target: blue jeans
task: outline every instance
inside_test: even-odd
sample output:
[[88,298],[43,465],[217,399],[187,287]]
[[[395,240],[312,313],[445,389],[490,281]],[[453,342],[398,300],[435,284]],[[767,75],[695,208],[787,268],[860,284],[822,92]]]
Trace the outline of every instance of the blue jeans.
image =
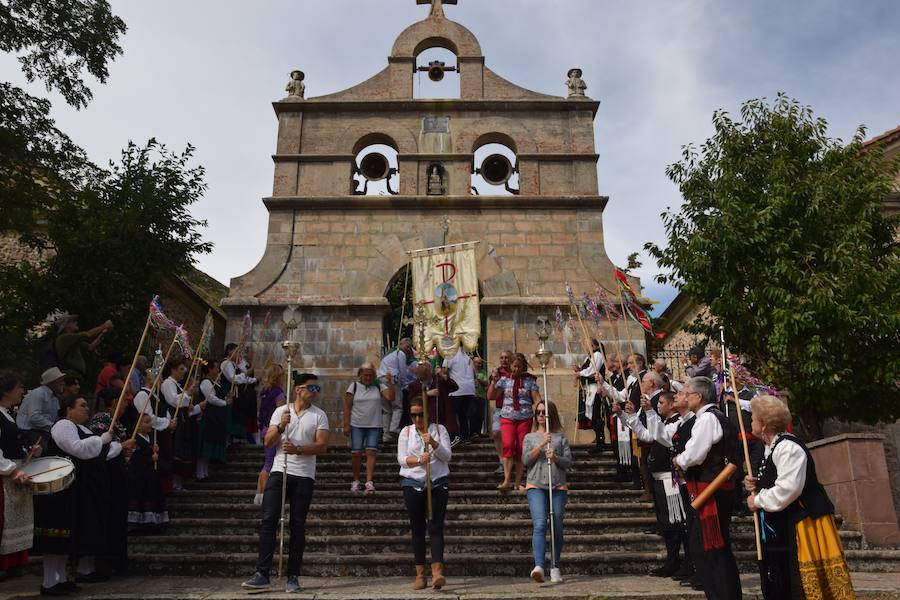
[[364,449],[378,451],[382,436],[382,428],[376,427],[372,427],[364,428],[351,426],[351,453],[362,453]]
[[[527,490],[527,498],[533,522],[533,535],[532,542],[535,566],[544,567],[549,525],[549,499],[547,490],[533,488]],[[555,564],[558,568],[563,544],[563,523],[567,498],[567,491],[561,490],[553,490],[553,497],[555,556]]]

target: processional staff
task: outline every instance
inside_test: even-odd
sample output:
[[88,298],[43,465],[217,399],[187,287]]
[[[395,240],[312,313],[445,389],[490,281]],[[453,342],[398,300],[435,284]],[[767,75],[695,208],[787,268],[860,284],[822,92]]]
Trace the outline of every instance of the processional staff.
[[[425,329],[428,322],[425,310],[424,304],[419,303],[416,308],[414,317],[403,322],[404,325],[412,325],[414,329],[419,331],[415,337],[416,345],[416,350],[419,356],[419,365],[427,363],[425,348]],[[432,520],[432,488],[430,464],[430,460],[425,463],[426,479],[426,517],[428,521]],[[426,432],[428,431],[430,421],[429,416],[427,391],[428,393],[426,382],[420,380],[423,410]],[[439,408],[439,398],[435,405]],[[427,450],[423,446],[423,453]]]

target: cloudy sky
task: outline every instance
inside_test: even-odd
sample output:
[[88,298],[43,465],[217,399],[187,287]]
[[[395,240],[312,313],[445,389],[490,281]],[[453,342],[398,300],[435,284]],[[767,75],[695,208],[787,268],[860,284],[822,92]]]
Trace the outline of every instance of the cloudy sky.
[[[832,136],[848,139],[861,123],[874,135],[900,125],[900,79],[896,76],[900,51],[900,3],[896,1],[778,0],[645,0],[638,2],[595,0],[463,0],[445,9],[448,17],[465,25],[480,39],[488,67],[511,81],[540,92],[563,95],[566,69],[582,66],[589,95],[603,102],[595,122],[601,194],[611,196],[604,218],[607,252],[618,265],[647,241],[664,237],[659,212],[679,204],[679,194],[663,173],[666,165],[678,159],[681,145],[705,140],[711,133],[710,116],[719,107],[736,113],[742,100],[784,92],[809,105],[830,122]],[[288,72],[295,67],[306,71],[307,97],[335,92],[358,83],[383,68],[395,37],[404,27],[426,16],[429,9],[410,0],[157,0],[153,2],[113,1],[113,8],[129,25],[122,43],[125,52],[111,66],[107,85],[93,85],[94,101],[83,111],[70,110],[55,93],[50,96],[58,124],[100,164],[116,156],[130,139],[142,143],[152,136],[179,151],[188,141],[197,147],[197,161],[206,167],[209,191],[193,212],[209,224],[204,236],[216,244],[213,254],[201,257],[199,267],[223,282],[252,269],[264,251],[267,214],[260,200],[271,193],[276,124],[270,102],[282,96]],[[640,272],[648,295],[667,303],[675,293],[651,282],[657,271],[647,260]],[[14,59],[0,55],[0,78],[23,84]],[[32,85],[31,92],[46,95],[41,85]]]

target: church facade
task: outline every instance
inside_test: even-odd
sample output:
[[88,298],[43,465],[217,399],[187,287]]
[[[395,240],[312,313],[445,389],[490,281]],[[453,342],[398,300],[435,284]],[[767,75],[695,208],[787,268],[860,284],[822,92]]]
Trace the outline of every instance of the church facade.
[[[316,371],[325,382],[324,405],[337,426],[343,391],[364,360],[377,360],[385,341],[384,318],[391,308],[385,293],[408,263],[407,251],[477,240],[477,264],[488,366],[504,348],[532,355],[539,348],[534,325],[539,314],[552,318],[558,306],[568,315],[567,281],[577,293],[593,293],[598,284],[614,291],[613,266],[604,248],[602,215],[608,199],[599,193],[593,123],[601,103],[586,96],[579,69],[569,69],[568,97],[531,92],[504,79],[487,67],[478,41],[468,29],[446,17],[443,5],[456,2],[417,0],[432,5],[429,17],[406,28],[395,41],[386,68],[366,81],[341,92],[305,99],[302,73],[292,75],[288,97],[272,103],[279,123],[272,195],[263,200],[269,212],[267,247],[259,263],[249,272],[233,279],[223,307],[229,316],[229,340],[238,341],[243,315],[249,310],[254,319],[253,354],[282,359],[280,341],[290,336],[301,345],[295,368]],[[548,346],[555,354],[550,370],[550,398],[559,402],[567,425],[574,421],[575,400],[571,365],[584,359],[580,338],[571,334],[551,336]],[[414,99],[414,77],[420,67],[436,79],[453,70],[459,77],[458,99]],[[619,321],[614,328],[606,323],[599,333],[608,347],[645,349],[643,330],[633,322]],[[417,57],[433,47],[451,52],[457,64],[417,65]],[[488,145],[505,148],[507,158],[475,164],[475,154]],[[386,193],[365,195],[368,185],[387,178]],[[475,171],[496,185],[473,185]],[[383,154],[363,155],[373,146]]]

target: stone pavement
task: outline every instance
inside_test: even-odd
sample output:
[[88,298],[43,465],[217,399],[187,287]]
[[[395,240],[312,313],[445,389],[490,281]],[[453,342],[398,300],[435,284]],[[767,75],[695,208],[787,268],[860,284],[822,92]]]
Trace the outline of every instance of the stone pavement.
[[[107,600],[170,600],[178,599],[223,600],[254,598],[276,598],[340,600],[403,600],[407,599],[476,600],[500,600],[526,598],[532,600],[601,600],[605,598],[636,598],[656,600],[673,600],[685,598],[704,598],[702,592],[686,591],[670,580],[641,576],[625,576],[597,577],[575,576],[567,578],[566,583],[537,585],[526,579],[478,577],[468,578],[449,578],[447,586],[438,593],[430,589],[415,593],[410,588],[413,578],[301,578],[305,591],[300,594],[285,594],[280,584],[268,591],[254,594],[241,590],[238,579],[178,577],[132,577],[101,584],[83,585],[83,591],[72,598]],[[900,573],[852,573],[854,586],[860,599],[900,599]],[[40,579],[32,574],[22,578],[0,584],[0,600],[10,600],[38,598]],[[745,599],[761,598],[756,576],[747,575],[743,578]]]

